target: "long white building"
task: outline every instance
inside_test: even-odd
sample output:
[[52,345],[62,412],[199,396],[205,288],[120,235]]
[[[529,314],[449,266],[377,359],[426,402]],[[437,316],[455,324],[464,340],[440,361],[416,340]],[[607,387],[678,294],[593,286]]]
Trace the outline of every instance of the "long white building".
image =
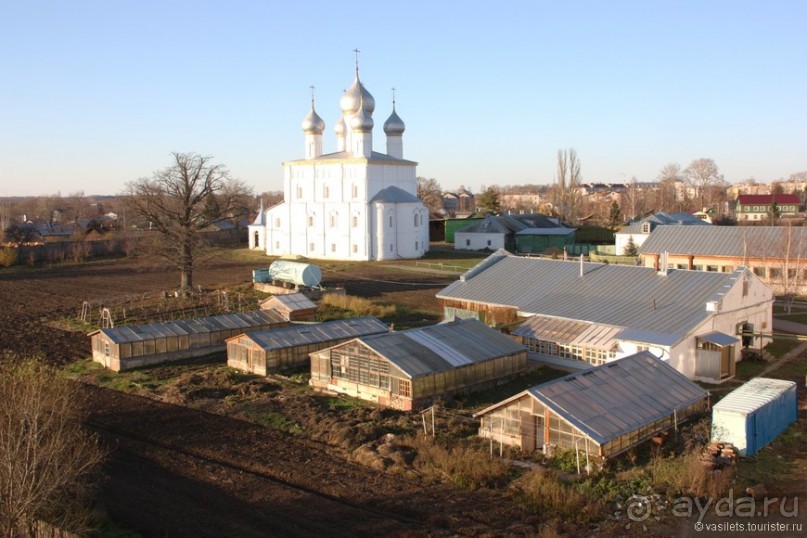
[[373,136],[375,100],[360,81],[357,67],[355,80],[340,100],[341,115],[335,124],[336,152],[323,154],[323,135],[325,123],[315,111],[313,96],[310,111],[302,123],[305,147],[303,159],[284,162],[284,202],[261,212],[249,229],[250,248],[263,250],[269,255],[298,255],[310,258],[347,260],[385,260],[422,257],[429,248],[428,210],[417,196],[416,163],[403,158],[403,133],[406,125],[396,113],[394,97],[391,112],[383,127],[386,138],[386,153],[373,151]]

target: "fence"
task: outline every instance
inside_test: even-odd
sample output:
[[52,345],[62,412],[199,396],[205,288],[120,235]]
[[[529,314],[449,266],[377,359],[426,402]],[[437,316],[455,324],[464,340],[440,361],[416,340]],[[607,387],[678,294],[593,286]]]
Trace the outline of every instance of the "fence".
[[[84,259],[104,256],[129,254],[140,248],[145,241],[153,237],[148,231],[114,238],[89,240],[79,239],[72,241],[58,241],[3,248],[17,250],[16,264],[31,264],[44,262],[80,261]],[[204,232],[200,234],[206,242],[216,245],[246,243],[247,230],[243,229],[233,229]]]

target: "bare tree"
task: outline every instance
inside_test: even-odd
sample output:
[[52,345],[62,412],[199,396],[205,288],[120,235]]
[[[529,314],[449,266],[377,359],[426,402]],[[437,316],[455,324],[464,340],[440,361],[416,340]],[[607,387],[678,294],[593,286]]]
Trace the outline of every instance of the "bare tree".
[[85,504],[91,491],[95,474],[105,455],[95,439],[83,431],[77,415],[78,399],[74,384],[53,368],[33,360],[20,360],[8,354],[0,355],[3,367],[0,371],[0,487],[0,536],[8,537],[25,536],[39,536],[42,523],[80,535],[88,534],[89,512]]
[[575,149],[571,148],[567,150],[558,150],[557,157],[556,180],[551,197],[552,203],[561,219],[575,225],[579,219],[580,201],[581,165]]
[[417,177],[417,196],[431,212],[439,212],[442,208],[443,204],[442,197],[442,189],[436,179],[432,178]]
[[709,188],[714,185],[723,183],[723,176],[719,174],[718,168],[713,159],[707,158],[701,158],[692,161],[684,172],[684,175],[687,182],[697,193],[701,201],[701,207],[696,209],[702,210],[707,207],[707,197],[711,198],[713,191]]
[[250,194],[251,190],[239,180],[231,179],[225,165],[211,163],[212,157],[191,153],[175,153],[172,164],[163,170],[155,172],[150,178],[142,178],[128,183],[126,192],[129,197],[129,205],[136,215],[148,221],[150,226],[160,234],[155,250],[180,272],[180,290],[184,295],[192,290],[194,268],[205,247],[198,233],[223,217],[238,211],[245,196]]
[[805,278],[807,271],[807,241],[804,240],[807,235],[805,227],[783,226],[777,226],[769,230],[776,232],[773,236],[762,228],[748,227],[744,229],[743,236],[745,255],[744,265],[748,266],[749,258],[757,258],[762,262],[763,266],[757,269],[763,269],[767,277],[767,283],[783,301],[788,315],[796,297],[805,293]]
[[657,177],[660,183],[658,204],[657,209],[663,212],[675,212],[678,206],[677,201],[676,183],[680,180],[681,166],[677,163],[671,162],[664,166]]

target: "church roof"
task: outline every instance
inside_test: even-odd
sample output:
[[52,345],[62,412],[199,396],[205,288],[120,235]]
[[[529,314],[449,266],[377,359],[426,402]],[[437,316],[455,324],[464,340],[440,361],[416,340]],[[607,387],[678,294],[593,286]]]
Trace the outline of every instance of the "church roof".
[[372,151],[371,156],[367,158],[360,155],[358,156],[346,151],[342,151],[323,155],[314,159],[301,159],[284,162],[284,165],[295,163],[312,163],[319,162],[336,163],[345,162],[358,163],[365,162],[374,164],[378,163],[402,165],[416,165],[419,163],[409,160],[396,158],[380,152]]
[[422,201],[415,196],[395,186],[390,186],[382,190],[372,198],[371,202],[375,203],[379,202],[388,203],[419,203]]

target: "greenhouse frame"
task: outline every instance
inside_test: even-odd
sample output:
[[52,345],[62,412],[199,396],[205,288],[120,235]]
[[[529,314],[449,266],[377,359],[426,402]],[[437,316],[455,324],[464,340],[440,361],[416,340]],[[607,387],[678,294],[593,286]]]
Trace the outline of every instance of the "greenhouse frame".
[[309,354],[357,337],[389,332],[389,326],[374,317],[365,317],[336,320],[313,324],[298,325],[265,331],[258,331],[239,335],[227,340],[227,365],[241,370],[261,375],[276,371],[309,368]]
[[226,314],[194,319],[170,321],[139,325],[130,325],[101,329],[90,333],[93,360],[114,371],[124,371],[146,366],[215,354],[226,350],[226,339],[249,331],[286,327],[291,323],[274,310],[259,310],[251,312]]

